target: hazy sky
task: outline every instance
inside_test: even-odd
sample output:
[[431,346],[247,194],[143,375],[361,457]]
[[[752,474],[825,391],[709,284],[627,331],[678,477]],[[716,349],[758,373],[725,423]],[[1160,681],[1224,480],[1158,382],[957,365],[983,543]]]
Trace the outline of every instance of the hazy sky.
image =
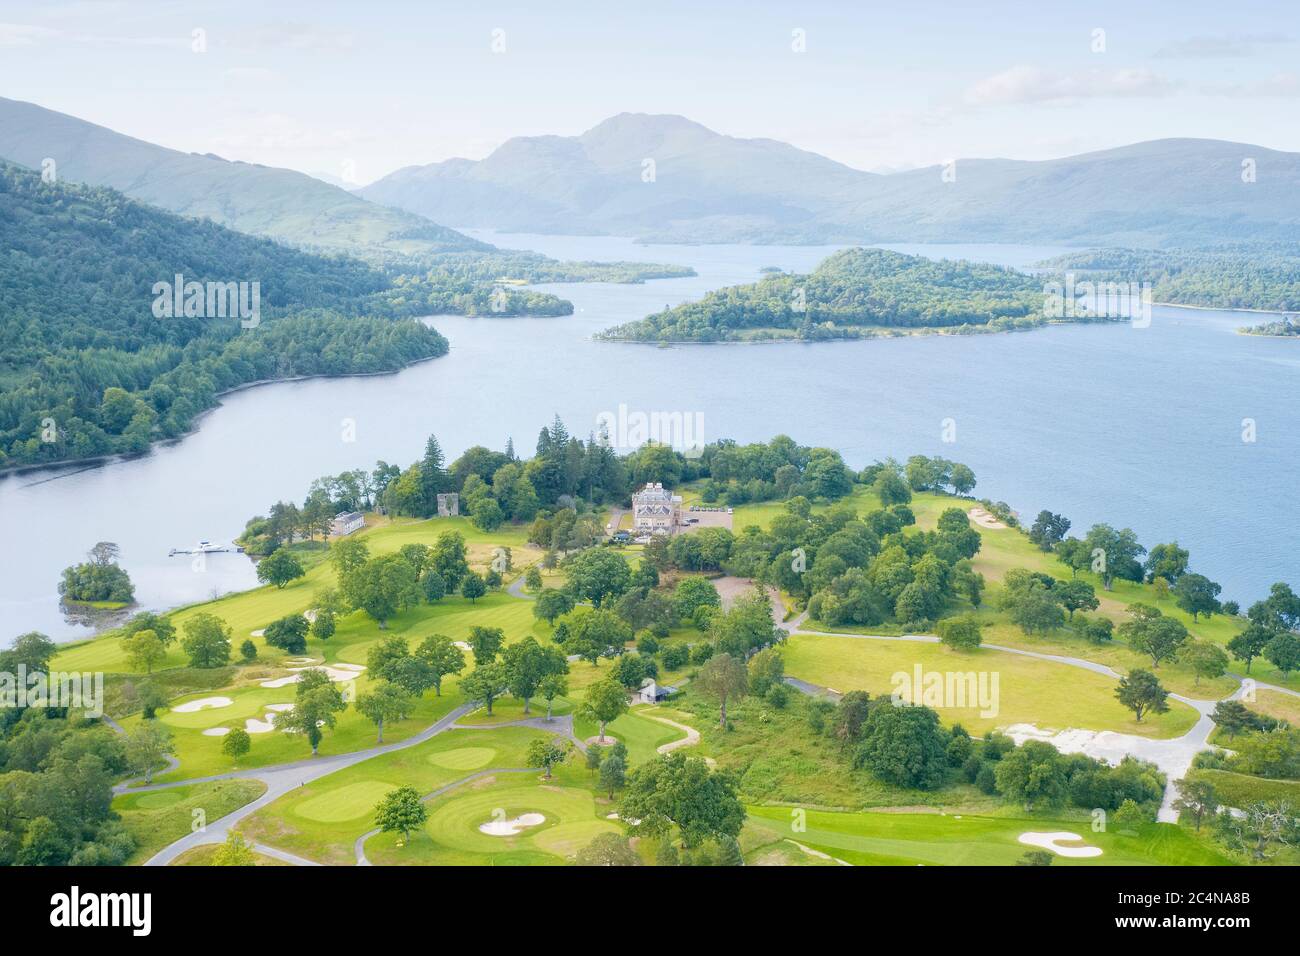
[[[367,182],[401,166],[461,156],[480,158],[510,136],[577,133],[623,111],[681,113],[725,134],[777,138],[863,169],[904,168],[963,157],[1044,158],[1167,136],[1213,137],[1300,151],[1300,9],[1295,0],[1027,2],[711,2],[582,3],[392,2],[152,2],[125,0],[35,3],[0,0],[0,95],[35,102],[163,145]],[[206,52],[194,52],[196,29],[204,32]]]

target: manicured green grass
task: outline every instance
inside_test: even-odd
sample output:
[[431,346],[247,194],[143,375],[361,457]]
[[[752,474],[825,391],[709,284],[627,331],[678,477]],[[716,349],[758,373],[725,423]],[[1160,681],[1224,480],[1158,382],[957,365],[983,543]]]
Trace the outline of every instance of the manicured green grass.
[[527,743],[543,734],[528,728],[509,727],[489,730],[450,730],[415,746],[372,758],[299,788],[263,808],[241,823],[240,829],[250,841],[263,843],[329,864],[351,864],[354,860],[353,844],[356,838],[374,827],[373,812],[378,800],[389,790],[406,784],[425,794],[486,768],[524,768]]
[[[186,851],[176,858],[170,865],[175,866],[210,866],[215,865],[215,858],[221,846],[215,844],[209,845],[205,844]],[[279,859],[254,852],[254,866],[292,866],[292,864]]]
[[[404,846],[397,846],[398,836],[383,833],[371,838],[366,847],[367,857],[377,865],[556,865],[564,863],[601,832],[623,832],[617,823],[604,818],[611,808],[599,804],[591,791],[581,786],[565,786],[559,779],[548,785],[532,774],[486,778],[463,785],[433,802],[426,826]],[[540,813],[546,820],[513,836],[495,836],[482,833],[478,827],[495,819],[512,820],[525,813]]]
[[[251,750],[236,761],[222,752],[223,737],[203,735],[202,730],[213,727],[244,728],[246,718],[264,720],[267,705],[294,702],[294,684],[279,688],[262,688],[257,683],[218,692],[232,699],[232,705],[187,713],[161,712],[158,720],[173,733],[174,754],[181,763],[177,770],[155,776],[155,782],[178,780],[310,758],[310,748],[304,736],[274,731],[250,734]],[[405,720],[385,723],[384,743],[393,743],[415,734],[463,703],[455,679],[444,682],[442,697],[435,697],[430,690],[422,697]],[[336,754],[366,749],[377,745],[377,727],[351,706],[339,714],[335,728],[326,730],[319,749],[321,754]],[[365,693],[368,683],[363,673],[356,682],[356,693]],[[138,725],[139,716],[122,721],[128,732]],[[191,697],[218,696],[207,691]]]
[[1179,736],[1191,728],[1198,717],[1194,709],[1173,700],[1168,713],[1145,718],[1140,724],[1114,697],[1116,682],[1104,676],[1075,667],[983,648],[962,654],[937,644],[804,635],[796,634],[785,645],[786,674],[838,691],[865,690],[876,696],[893,693],[892,675],[900,672],[912,676],[918,663],[925,672],[981,672],[998,675],[999,689],[996,714],[985,715],[977,705],[935,707],[944,723],[959,723],[976,734],[1018,723],[1033,723],[1040,728],[1108,730],[1159,738]]
[[1053,865],[1225,865],[1234,862],[1194,836],[1190,830],[1171,824],[1149,824],[1133,835],[1113,831],[1094,834],[1086,821],[1028,817],[997,817],[966,814],[942,814],[927,812],[834,812],[758,806],[749,808],[750,827],[764,832],[747,838],[751,854],[758,857],[765,847],[790,839],[855,865],[1014,865],[1031,847],[1017,842],[1024,832],[1068,831],[1080,835],[1084,844],[1102,848],[1102,856],[1090,858],[1053,857]]
[[[461,726],[490,727],[526,719],[545,718],[547,709],[545,700],[535,697],[531,702],[531,713],[525,714],[523,710],[523,701],[510,697],[494,700],[492,716],[487,715],[486,709],[482,706],[457,721]],[[552,717],[558,717],[572,712],[575,706],[573,702],[566,698],[556,698],[552,703]]]
[[145,793],[120,795],[113,800],[113,809],[119,813],[126,828],[136,837],[138,847],[128,862],[134,864],[143,862],[164,847],[192,832],[196,820],[211,823],[256,799],[266,790],[265,785],[256,780],[222,780]]
[[[306,575],[281,589],[268,585],[180,609],[170,616],[180,636],[185,622],[200,613],[213,613],[231,626],[235,650],[244,639],[278,618],[312,608],[320,591],[337,586],[335,570],[322,550],[305,557]],[[366,519],[374,524],[355,536],[366,543],[373,556],[395,552],[408,543],[434,544],[439,534],[455,529],[465,538],[471,564],[481,571],[486,568],[498,546],[510,547],[516,570],[540,560],[543,552],[526,544],[527,526],[505,525],[491,533],[480,532],[465,518],[387,520],[372,515]],[[53,666],[61,670],[101,671],[119,673],[140,673],[126,658],[116,634],[110,633],[93,640],[62,646]],[[395,632],[410,631],[422,636],[435,630],[418,626],[427,619],[448,613],[453,619],[461,604],[470,608],[492,603],[493,599],[515,601],[496,593],[472,605],[456,596],[432,606],[423,604],[398,615],[389,625]],[[343,644],[354,630],[377,636],[378,625],[359,611],[340,621],[336,641]],[[169,647],[166,659],[155,669],[181,666],[187,662],[178,640]],[[511,619],[514,625],[532,629],[531,613],[525,604],[523,614]],[[261,656],[273,660],[283,655],[255,638]]]
[[[653,720],[638,711],[630,711],[606,725],[606,737],[620,740],[627,746],[630,766],[634,767],[654,758],[659,746],[687,736],[681,731]],[[579,719],[575,721],[575,735],[581,740],[596,736],[600,728],[596,722]]]

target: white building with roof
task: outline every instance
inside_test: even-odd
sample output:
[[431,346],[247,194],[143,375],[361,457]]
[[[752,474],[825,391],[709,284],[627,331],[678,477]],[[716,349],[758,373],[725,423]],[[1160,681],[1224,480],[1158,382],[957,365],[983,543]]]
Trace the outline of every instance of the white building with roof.
[[360,512],[341,512],[332,519],[329,532],[336,536],[346,536],[365,526],[364,517]]
[[682,498],[663,487],[661,483],[650,483],[632,496],[634,528],[638,535],[651,534],[673,534],[679,523]]

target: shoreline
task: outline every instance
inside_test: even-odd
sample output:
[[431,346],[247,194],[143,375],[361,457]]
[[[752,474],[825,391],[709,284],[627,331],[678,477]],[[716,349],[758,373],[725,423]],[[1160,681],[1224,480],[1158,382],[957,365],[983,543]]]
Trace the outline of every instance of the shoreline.
[[69,459],[47,464],[34,464],[0,467],[0,480],[40,472],[67,469],[65,473],[55,474],[22,486],[27,487],[64,478],[113,463],[136,460],[151,455],[155,448],[174,445],[197,433],[203,419],[221,407],[225,398],[236,393],[265,386],[317,380],[337,380],[395,375],[408,369],[446,356],[447,351],[440,354],[413,360],[395,369],[353,373],[306,375],[283,378],[261,379],[237,385],[216,394],[214,405],[201,411],[194,416],[190,428],[178,435],[152,441],[148,450],[135,453],[117,453],[81,459]]
[[[904,331],[884,329],[874,334],[846,336],[830,336],[818,339],[805,339],[794,337],[751,339],[726,339],[706,341],[687,339],[653,340],[647,339],[603,337],[602,333],[593,334],[592,340],[603,343],[641,345],[659,347],[694,346],[749,346],[800,344],[809,345],[889,339],[944,337],[956,338],[991,335],[1031,333],[1057,327],[1096,325],[1120,325],[1130,323],[1131,317],[1111,318],[1098,317],[1090,320],[1050,320],[1025,328],[1008,328],[990,329],[983,326],[965,326],[920,328]],[[965,328],[971,331],[956,331]]]

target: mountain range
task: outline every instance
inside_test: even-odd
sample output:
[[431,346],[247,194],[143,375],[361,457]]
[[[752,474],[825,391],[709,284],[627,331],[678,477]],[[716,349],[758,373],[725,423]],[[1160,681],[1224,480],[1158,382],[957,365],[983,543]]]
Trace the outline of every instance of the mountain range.
[[373,203],[348,191],[296,171],[222,159],[214,155],[181,152],[127,136],[98,125],[29,103],[0,98],[0,158],[38,171],[49,158],[58,180],[112,188],[133,198],[184,216],[209,219],[238,231],[320,250],[355,250],[370,247],[398,252],[431,252],[489,250],[489,246],[409,212]]
[[577,137],[543,136],[511,138],[481,161],[458,159],[400,169],[357,192],[364,198],[459,227],[528,232],[630,235],[646,240],[700,242],[1024,242],[1141,246],[1196,246],[1250,240],[1300,239],[1300,154],[1210,139],[1164,139],[1046,161],[975,159],[885,175],[861,171],[779,141],[725,136],[681,116],[626,113],[610,118]]

